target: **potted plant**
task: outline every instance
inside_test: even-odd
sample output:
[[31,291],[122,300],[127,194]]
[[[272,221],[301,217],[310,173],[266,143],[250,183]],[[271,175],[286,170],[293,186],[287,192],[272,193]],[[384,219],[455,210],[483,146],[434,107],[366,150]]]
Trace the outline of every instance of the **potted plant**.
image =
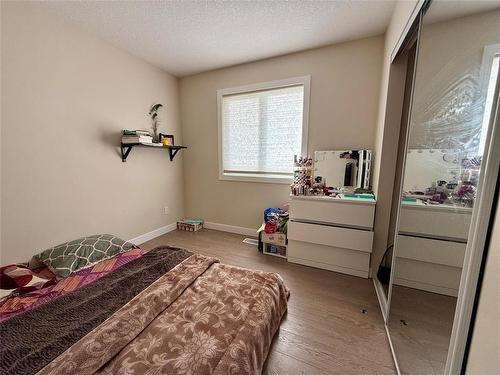
[[159,110],[163,107],[163,105],[159,103],[157,103],[152,105],[149,111],[148,115],[150,116],[152,124],[153,134],[153,142],[157,143],[159,140],[158,128],[159,124],[158,114]]

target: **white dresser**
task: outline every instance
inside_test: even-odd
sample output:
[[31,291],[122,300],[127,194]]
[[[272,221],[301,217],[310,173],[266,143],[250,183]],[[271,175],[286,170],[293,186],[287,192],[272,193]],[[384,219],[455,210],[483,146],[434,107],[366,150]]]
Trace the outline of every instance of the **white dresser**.
[[350,198],[338,198],[306,196],[292,196],[290,206],[290,221],[288,225],[288,261],[305,265],[367,278],[369,273],[370,258],[373,242],[373,229],[376,200]]
[[403,202],[401,206],[399,232],[397,240],[397,253],[394,280],[395,284],[452,296],[457,296],[459,287],[472,211],[472,208],[456,207],[443,205],[435,206]]

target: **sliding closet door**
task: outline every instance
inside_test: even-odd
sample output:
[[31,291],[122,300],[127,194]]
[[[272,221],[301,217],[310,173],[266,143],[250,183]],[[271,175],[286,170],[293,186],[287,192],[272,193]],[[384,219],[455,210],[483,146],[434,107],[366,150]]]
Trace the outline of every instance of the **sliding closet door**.
[[494,91],[498,77],[500,54],[500,3],[487,2],[452,2],[434,1],[422,18],[407,140],[404,158],[403,173],[395,233],[391,280],[388,328],[401,374],[444,374],[457,300],[473,208],[476,203],[478,186],[485,163],[483,152],[488,141],[488,131]]
[[406,142],[410,111],[411,98],[416,60],[418,25],[411,33],[409,40],[401,52],[396,58],[395,63],[403,63],[405,66],[404,93],[403,91],[402,110],[395,170],[394,188],[392,199],[388,236],[387,243],[387,248],[384,254],[376,276],[381,285],[384,296],[387,301],[390,281],[390,272],[392,264],[393,254],[394,237],[399,204],[400,185],[401,185],[404,158],[406,150]]

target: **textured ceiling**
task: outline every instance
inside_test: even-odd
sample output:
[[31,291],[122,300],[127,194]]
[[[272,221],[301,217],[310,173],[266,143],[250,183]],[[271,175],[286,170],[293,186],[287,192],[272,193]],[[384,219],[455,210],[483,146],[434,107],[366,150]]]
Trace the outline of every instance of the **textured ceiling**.
[[177,76],[182,76],[335,43],[381,34],[385,31],[390,19],[395,1],[224,1],[208,1],[49,1],[38,4],[47,10],[129,52]]
[[457,0],[453,1],[449,0],[434,0],[426,13],[424,19],[424,24],[429,24],[453,19],[471,15],[478,13],[495,10],[500,8],[500,0],[479,0],[469,1]]

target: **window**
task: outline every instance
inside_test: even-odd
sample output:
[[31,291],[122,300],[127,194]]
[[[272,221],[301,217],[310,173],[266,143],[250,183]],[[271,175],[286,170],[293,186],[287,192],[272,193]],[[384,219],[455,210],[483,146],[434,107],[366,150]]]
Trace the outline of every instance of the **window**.
[[290,183],[293,176],[293,165],[294,155],[305,155],[307,151],[307,127],[310,77],[308,76],[222,90],[218,90],[219,154],[219,179],[247,181]]
[[484,151],[485,146],[486,138],[488,134],[488,130],[490,123],[490,118],[493,106],[494,94],[497,82],[500,63],[500,54],[498,54],[493,57],[493,60],[491,66],[491,71],[489,77],[484,108],[483,120],[482,125],[478,150],[478,154],[482,155]]

